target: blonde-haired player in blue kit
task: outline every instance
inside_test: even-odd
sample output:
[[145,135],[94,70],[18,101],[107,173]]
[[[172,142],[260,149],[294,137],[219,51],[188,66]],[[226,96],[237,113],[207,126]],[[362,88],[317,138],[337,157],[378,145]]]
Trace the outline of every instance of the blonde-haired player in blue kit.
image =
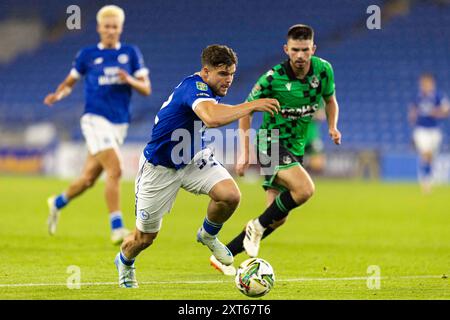
[[413,137],[414,143],[420,157],[419,174],[418,174],[422,192],[426,194],[431,192],[433,180],[433,175],[432,168],[434,159],[439,150],[442,140],[442,132],[439,125],[440,120],[449,116],[450,112],[450,103],[447,97],[437,89],[436,82],[432,74],[425,73],[420,76],[419,83],[419,91],[417,96],[409,111],[409,119],[411,124],[414,125]]
[[61,209],[76,197],[80,195],[94,184],[103,171],[106,175],[105,196],[107,207],[110,213],[111,233],[111,241],[115,244],[120,244],[129,232],[124,226],[120,206],[120,200],[121,157],[119,147],[125,139],[130,118],[129,109],[132,89],[143,95],[149,95],[151,91],[151,85],[141,53],[137,47],[120,43],[120,39],[125,18],[124,10],[114,5],[109,5],[100,9],[97,14],[97,31],[100,37],[100,41],[97,45],[86,47],[79,51],[69,74],[53,93],[48,94],[45,98],[44,103],[50,106],[70,94],[74,85],[83,75],[85,79],[85,93],[86,99],[85,110],[80,122],[82,131],[88,148],[88,155],[81,174],[64,192],[48,199],[49,212],[48,223],[48,231],[51,236],[55,233]]

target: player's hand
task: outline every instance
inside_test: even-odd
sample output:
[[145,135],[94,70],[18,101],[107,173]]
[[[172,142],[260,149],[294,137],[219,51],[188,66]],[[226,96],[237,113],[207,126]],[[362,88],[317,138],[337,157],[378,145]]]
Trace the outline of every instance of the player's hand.
[[280,111],[280,105],[278,101],[279,100],[268,98],[265,98],[261,99],[255,100],[250,103],[252,103],[253,111],[268,112],[273,116]]
[[249,157],[244,155],[241,155],[238,159],[237,163],[235,167],[236,174],[241,177],[245,175],[245,171],[249,168],[250,163],[249,162]]
[[340,131],[336,128],[330,128],[329,130],[329,134],[331,138],[336,145],[340,145],[341,143],[341,135]]
[[58,101],[57,94],[53,93],[51,93],[47,95],[44,100],[44,104],[49,105],[47,106],[52,106],[54,103]]
[[120,81],[123,83],[129,84],[131,81],[131,77],[128,73],[128,72],[122,69],[119,69],[118,74]]

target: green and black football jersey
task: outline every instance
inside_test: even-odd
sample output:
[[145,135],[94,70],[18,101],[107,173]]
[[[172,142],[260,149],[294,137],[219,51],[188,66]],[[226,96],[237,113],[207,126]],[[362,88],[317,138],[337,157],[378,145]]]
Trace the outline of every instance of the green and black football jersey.
[[293,154],[297,156],[302,156],[304,152],[307,128],[312,119],[314,112],[318,110],[322,99],[332,96],[335,92],[334,73],[330,63],[320,58],[313,56],[311,59],[311,66],[309,71],[305,78],[301,80],[296,77],[288,60],[274,67],[258,79],[246,101],[251,101],[262,98],[273,98],[278,100],[281,107],[281,111],[273,117],[268,113],[264,113],[263,123],[259,129],[257,135],[259,151],[266,152],[270,143],[276,143],[272,130],[279,129],[279,141],[282,146],[286,148]]

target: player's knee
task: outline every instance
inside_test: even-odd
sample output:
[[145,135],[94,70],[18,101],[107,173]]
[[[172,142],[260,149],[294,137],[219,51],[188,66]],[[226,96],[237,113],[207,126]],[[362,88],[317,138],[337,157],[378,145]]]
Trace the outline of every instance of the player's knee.
[[309,182],[309,183],[304,184],[295,188],[291,191],[293,197],[297,204],[301,204],[305,202],[311,198],[314,194],[315,190],[315,186],[313,182]]
[[235,190],[235,191],[228,193],[225,200],[224,200],[227,204],[229,208],[234,210],[235,209],[237,208],[240,202],[241,198],[241,194],[239,190]]
[[119,180],[122,176],[122,169],[120,167],[116,167],[114,168],[110,168],[107,170],[107,174],[109,178],[115,180]]
[[88,175],[84,175],[82,178],[83,184],[86,188],[90,188],[90,187],[94,186],[94,185],[96,181],[96,177],[94,176]]
[[302,191],[303,192],[303,196],[305,200],[305,201],[309,199],[314,195],[315,191],[315,187],[314,183],[311,182],[306,185]]
[[429,163],[433,162],[432,161],[433,155],[432,153],[423,153],[422,156],[422,161]]

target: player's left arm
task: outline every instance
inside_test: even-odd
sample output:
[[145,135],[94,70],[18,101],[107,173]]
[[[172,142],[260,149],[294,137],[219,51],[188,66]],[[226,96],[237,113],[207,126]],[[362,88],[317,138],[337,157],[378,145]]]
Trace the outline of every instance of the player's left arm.
[[328,127],[329,134],[331,138],[336,145],[341,145],[341,134],[337,127],[338,123],[339,112],[339,108],[335,92],[334,72],[330,63],[327,62],[325,65],[325,70],[327,78],[326,85],[324,88],[323,98],[324,98],[326,104],[325,109],[327,119]]
[[328,127],[329,134],[331,138],[336,145],[340,145],[341,143],[341,134],[337,127],[338,123],[339,111],[339,107],[336,98],[336,97],[333,93],[333,95],[325,99],[326,104],[325,109],[327,119]]
[[439,98],[440,102],[439,103],[439,107],[434,110],[434,117],[441,119],[448,117],[450,114],[450,103],[447,97],[444,96],[444,97]]
[[150,80],[148,75],[143,75],[136,77],[131,76],[128,72],[122,69],[120,69],[118,73],[119,77],[121,81],[129,85],[139,93],[142,95],[146,96],[150,95],[152,91],[151,89],[151,85]]
[[149,72],[145,65],[142,53],[140,51],[137,46],[132,46],[132,49],[130,51],[130,62],[132,75],[128,74],[128,72],[122,69],[119,70],[118,75],[121,81],[129,85],[139,93],[142,95],[147,96],[151,94],[151,83],[149,77]]

